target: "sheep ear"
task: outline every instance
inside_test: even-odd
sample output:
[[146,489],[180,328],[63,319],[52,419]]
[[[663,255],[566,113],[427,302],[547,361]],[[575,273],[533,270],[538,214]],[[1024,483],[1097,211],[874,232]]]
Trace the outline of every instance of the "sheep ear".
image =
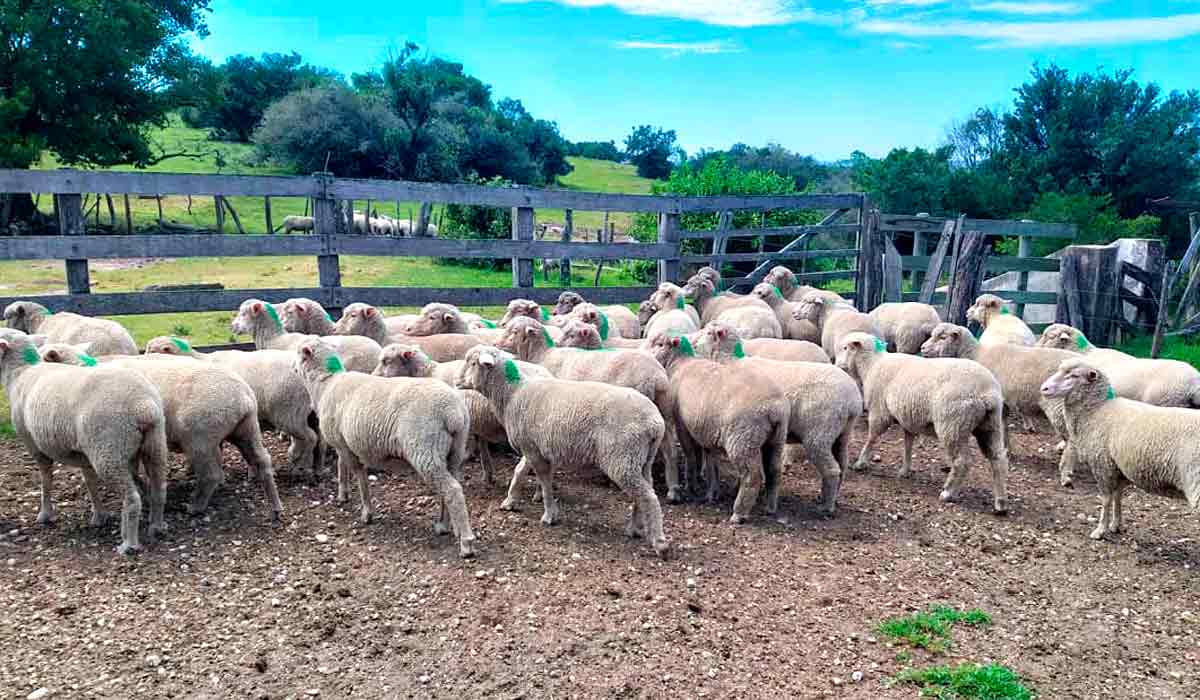
[[449,323],[453,321],[454,317],[453,313],[446,312],[443,317],[445,322]]
[[261,314],[265,308],[261,302],[257,302],[251,306],[252,310],[255,314]]
[[714,331],[719,339],[724,339],[727,335],[727,330],[723,328],[718,328]]
[[1090,369],[1087,373],[1087,378],[1089,382],[1093,382],[1098,379],[1099,373],[1094,369]]
[[10,345],[8,341],[4,340],[0,340],[0,355],[10,349]]
[[853,340],[848,343],[848,346],[856,350],[862,350],[863,346],[862,342],[858,340]]
[[301,348],[301,353],[307,358],[311,358],[313,355],[313,350],[311,346],[306,345]]
[[675,348],[680,347],[681,343],[681,339],[678,337],[674,337],[670,339],[670,345]]
[[61,359],[60,353],[56,349],[51,349],[46,351],[45,356],[46,361],[51,362],[59,362]]
[[414,351],[403,351],[402,356],[405,360],[409,360],[413,359],[414,355]]

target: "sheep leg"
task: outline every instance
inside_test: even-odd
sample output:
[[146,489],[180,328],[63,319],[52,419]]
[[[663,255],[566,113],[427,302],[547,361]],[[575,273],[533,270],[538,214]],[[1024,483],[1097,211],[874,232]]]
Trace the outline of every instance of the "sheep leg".
[[435,525],[434,530],[436,534],[448,534],[448,529],[446,525],[447,515],[449,524],[459,539],[460,555],[463,559],[473,557],[475,537],[469,521],[469,517],[461,484],[449,471],[436,467],[434,471],[435,476],[431,479],[435,490],[441,495],[442,509],[441,519]]
[[906,430],[903,431],[904,443],[903,461],[901,469],[898,476],[902,478],[908,477],[911,472],[912,462],[912,454],[913,446],[916,435]]
[[544,511],[541,520],[542,524],[549,526],[554,525],[559,519],[559,508],[553,493],[552,482],[553,471],[551,465],[539,459],[531,459],[530,461],[540,483],[543,500]]
[[1005,427],[1002,418],[998,417],[991,420],[991,425],[983,424],[974,431],[975,438],[983,454],[989,461],[992,473],[994,509],[995,514],[1005,514],[1007,510],[1007,479],[1009,468],[1008,454],[1004,442],[1003,432]]
[[[648,477],[656,454],[650,453],[640,472],[626,472],[623,479],[614,479],[625,493],[635,500],[631,513],[631,519],[637,533],[646,537],[658,555],[665,559],[669,557],[669,543],[665,535],[663,523],[663,515],[660,503],[654,491],[652,482]],[[612,475],[621,473],[618,468],[611,471],[604,470]]]
[[206,510],[214,493],[223,481],[224,475],[221,466],[221,454],[220,445],[209,445],[199,448],[192,446],[185,451],[188,461],[192,466],[197,482],[188,509],[190,514],[194,515],[202,513]]
[[951,469],[939,497],[942,502],[951,502],[956,500],[969,472],[969,467],[965,455],[965,440],[960,438],[954,439],[943,439],[943,448],[951,465]]
[[1069,440],[1066,442],[1060,457],[1059,472],[1060,485],[1067,488],[1073,487],[1073,476],[1078,460],[1074,447]]
[[48,525],[54,522],[55,514],[52,500],[53,486],[53,462],[38,454],[36,459],[40,477],[40,508],[37,518],[37,522],[42,525]]
[[699,477],[703,468],[703,458],[698,444],[687,431],[686,427],[681,424],[677,417],[675,434],[679,442],[681,450],[682,463],[685,471],[684,477],[688,485],[688,489],[693,496],[699,493]]
[[658,455],[664,466],[664,477],[668,488],[667,497],[668,502],[674,504],[681,503],[684,499],[679,470],[679,456],[676,450],[677,438],[675,420],[665,420],[665,432],[658,449]]
[[97,472],[89,465],[82,466],[82,472],[86,488],[89,494],[92,506],[92,512],[89,524],[92,527],[102,527],[107,517],[103,510],[99,490]]
[[279,522],[282,505],[279,497],[271,459],[263,443],[256,416],[252,414],[240,423],[236,432],[229,437],[250,467],[251,473],[256,473],[261,483],[265,497],[271,509],[271,519],[275,522]]
[[776,435],[763,445],[764,505],[764,511],[769,515],[775,515],[778,511],[779,488],[781,483],[785,454],[787,449],[786,432]]
[[765,479],[763,456],[763,450],[756,448],[737,453],[731,454],[730,459],[736,465],[741,465],[743,471],[739,488],[734,504],[730,522],[736,525],[747,521],[762,489]]
[[367,465],[355,459],[352,469],[353,473],[356,478],[360,501],[360,522],[364,524],[370,523],[374,516],[370,494],[369,477]]
[[807,451],[808,460],[816,466],[820,473],[822,481],[821,494],[822,511],[827,515],[832,516],[835,512],[842,479],[842,472],[840,464],[834,454],[836,447],[812,446]]
[[319,441],[317,433],[305,425],[289,435],[290,441],[288,453],[289,468],[300,474],[304,474],[309,481],[315,483],[316,475],[314,448]]
[[721,486],[720,481],[720,454],[715,450],[703,449],[700,454],[700,464],[707,487],[705,501],[710,504],[717,503],[720,499]]
[[121,555],[130,555],[141,550],[139,538],[139,528],[142,503],[142,499],[135,481],[133,469],[115,470],[122,475],[125,489],[121,520],[122,543],[116,548]]
[[348,503],[351,486],[351,468],[343,461],[343,452],[335,447],[337,463],[336,467],[337,489],[336,501],[340,504]]
[[1092,470],[1100,492],[1101,510],[1099,520],[1096,527],[1090,534],[1090,538],[1097,540],[1101,539],[1110,532],[1117,532],[1110,529],[1114,519],[1113,511],[1119,508],[1118,502],[1119,498],[1118,493],[1124,488],[1123,477],[1114,463],[1102,463],[1093,465]]
[[495,479],[491,452],[489,443],[482,437],[475,437],[475,442],[485,480],[488,485],[494,485]]
[[887,431],[891,424],[891,418],[879,415],[879,411],[869,414],[868,421],[868,435],[865,443],[856,462],[852,465],[852,469],[859,471],[866,469],[866,464],[868,455],[871,448],[878,439]]
[[500,506],[502,510],[511,511],[519,511],[516,500],[518,495],[520,482],[526,477],[531,468],[527,457],[523,456],[515,468],[510,483],[507,496]]

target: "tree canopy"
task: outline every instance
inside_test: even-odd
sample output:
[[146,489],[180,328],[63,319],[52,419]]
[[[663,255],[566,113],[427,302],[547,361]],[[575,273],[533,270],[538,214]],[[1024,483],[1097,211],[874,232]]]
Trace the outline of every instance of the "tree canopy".
[[666,130],[648,125],[641,125],[634,128],[625,141],[625,149],[628,159],[636,166],[639,176],[652,179],[664,179],[670,174],[672,167],[671,158],[678,153],[675,130]]

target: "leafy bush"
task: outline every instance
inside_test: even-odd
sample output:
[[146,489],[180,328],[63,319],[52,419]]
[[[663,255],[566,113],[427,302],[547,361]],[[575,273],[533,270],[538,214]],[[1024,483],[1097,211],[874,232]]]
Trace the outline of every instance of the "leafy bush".
[[[440,238],[486,240],[510,240],[512,235],[511,209],[471,205],[447,204],[439,233]],[[511,259],[465,258],[437,258],[438,263],[494,270],[502,270],[511,269]],[[512,183],[498,179],[483,181],[476,179],[474,184],[485,184],[498,187],[507,186]]]
[[[1079,228],[1074,244],[1107,244],[1121,238],[1162,238],[1161,220],[1155,216],[1144,214],[1132,219],[1121,218],[1109,195],[1067,194],[1048,192],[1039,196],[1031,208],[1021,217],[1037,221],[1075,224]],[[1038,239],[1033,241],[1032,254],[1039,256],[1046,255],[1065,245],[1066,241],[1055,239]],[[1017,238],[1003,240],[997,247],[997,251],[1003,254],[1016,254],[1018,246]]]
[[621,162],[624,154],[616,145],[614,141],[599,141],[567,143],[567,155],[616,162]]

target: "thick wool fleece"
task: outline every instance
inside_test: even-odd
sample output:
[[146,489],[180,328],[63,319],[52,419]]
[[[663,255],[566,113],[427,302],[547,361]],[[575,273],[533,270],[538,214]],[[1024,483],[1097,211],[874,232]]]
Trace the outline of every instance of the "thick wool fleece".
[[1031,329],[1019,318],[1011,313],[1007,305],[1011,303],[993,294],[984,294],[979,296],[967,312],[967,319],[978,323],[985,329],[979,338],[981,345],[999,344],[1034,345],[1036,338]]
[[922,345],[940,322],[937,310],[930,305],[913,302],[895,303],[883,303],[871,311],[869,315],[876,324],[882,338],[888,343],[890,350],[905,354],[920,354]]
[[756,338],[742,341],[743,352],[748,356],[759,357],[776,360],[802,362],[814,362],[829,364],[831,360],[820,346],[813,342],[796,340],[786,340],[770,338]]
[[[773,319],[775,315],[763,300],[753,295],[742,296],[724,295],[717,295],[713,284],[710,279],[697,275],[689,279],[683,289],[686,294],[692,298],[699,313],[702,324],[706,324],[714,320],[730,309],[742,307],[753,307],[766,310]],[[769,337],[779,337],[781,333]]]
[[835,359],[843,338],[852,333],[859,332],[880,336],[876,322],[868,315],[860,312],[846,302],[831,301],[828,297],[816,292],[810,292],[803,297],[794,309],[795,318],[809,320],[821,330],[821,346],[831,361]]
[[796,303],[786,300],[779,288],[769,284],[762,283],[753,287],[752,294],[763,300],[773,311],[781,327],[783,339],[800,340],[815,342],[820,342],[820,331],[811,321],[798,319],[794,317]]
[[[281,317],[273,305],[257,299],[250,299],[243,302],[231,324],[234,333],[252,335],[257,349],[293,350],[301,344],[318,336],[286,332]],[[378,362],[378,356],[381,348],[378,342],[368,337],[358,337],[348,333],[345,338],[338,335],[320,337],[335,347],[349,371],[370,373]]]
[[34,302],[20,301],[11,304],[5,309],[4,318],[8,327],[29,334],[45,335],[48,342],[75,344],[87,343],[89,352],[94,355],[138,355],[138,349],[130,333],[117,322],[104,319],[98,319],[67,312],[52,313],[43,306]]
[[[347,306],[336,325],[337,335],[360,336],[373,340],[381,346],[396,343],[416,345],[435,361],[444,362],[462,358],[469,348],[480,344],[480,339],[471,333],[452,333],[427,336],[412,336],[392,334],[381,312],[373,306],[361,303],[354,303]],[[375,363],[365,372],[371,372],[378,363],[377,357]]]

